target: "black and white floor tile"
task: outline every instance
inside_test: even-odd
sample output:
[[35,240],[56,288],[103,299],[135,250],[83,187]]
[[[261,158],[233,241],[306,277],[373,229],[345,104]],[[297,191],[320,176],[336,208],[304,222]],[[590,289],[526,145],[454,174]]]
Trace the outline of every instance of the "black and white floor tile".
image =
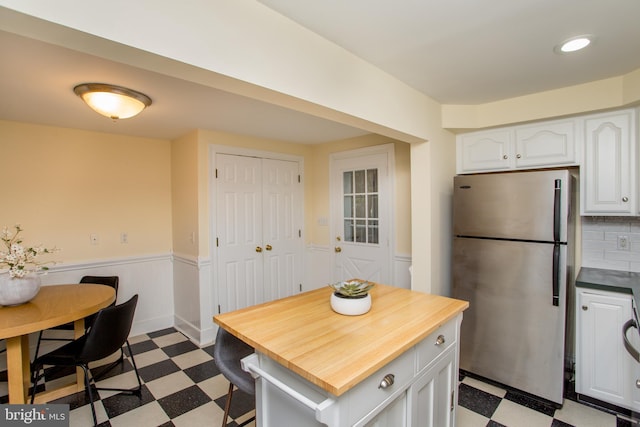
[[[99,426],[104,427],[138,427],[173,426],[180,427],[221,426],[228,384],[217,368],[213,359],[213,346],[200,348],[174,329],[170,328],[129,339],[143,384],[141,396],[129,395],[112,391],[94,391]],[[461,374],[457,420],[458,427],[638,427],[631,419],[580,403],[573,399],[566,399],[562,409],[553,408],[499,387]],[[246,422],[255,414],[253,397],[236,390],[234,394],[228,427],[255,426],[255,421]],[[70,427],[92,426],[92,418],[88,398],[81,392],[52,402],[70,404]],[[128,358],[98,380],[98,387],[134,388],[137,384],[133,367]],[[69,380],[72,371],[57,371],[53,369],[47,371],[47,387],[53,387]],[[0,403],[7,403],[6,382],[0,382]],[[91,368],[99,377],[101,365]],[[6,380],[6,372],[1,372],[0,381]]]

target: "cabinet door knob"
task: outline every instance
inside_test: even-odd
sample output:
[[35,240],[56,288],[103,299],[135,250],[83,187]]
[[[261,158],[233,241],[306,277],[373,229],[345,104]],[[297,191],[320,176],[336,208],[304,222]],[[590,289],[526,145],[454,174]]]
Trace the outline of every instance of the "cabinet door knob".
[[640,388],[640,379],[636,380],[636,387],[639,388]]
[[522,157],[521,154],[517,154],[516,156],[518,160],[519,159]]
[[504,156],[502,157],[504,160],[508,159],[508,155],[504,154],[506,155],[502,155]]
[[256,247],[255,251],[259,253],[262,252],[262,248],[258,246],[259,247]]
[[436,346],[439,346],[445,343],[445,337],[443,335],[439,335],[436,340],[435,343]]
[[378,388],[381,389],[385,389],[389,387],[394,384],[394,378],[395,378],[393,374],[386,374],[380,383]]
[[583,307],[581,307],[583,311],[587,311],[588,310],[588,306],[584,305],[581,306]]
[[265,248],[268,252],[269,251],[272,250],[272,246],[268,244],[267,244]]
[[626,201],[627,203],[629,199],[627,198],[629,197],[624,196],[626,197],[622,197],[622,201],[626,203]]

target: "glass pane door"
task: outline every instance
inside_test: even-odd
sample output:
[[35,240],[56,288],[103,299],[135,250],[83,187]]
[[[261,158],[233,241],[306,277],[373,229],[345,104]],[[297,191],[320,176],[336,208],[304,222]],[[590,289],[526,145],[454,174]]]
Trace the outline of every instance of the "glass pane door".
[[378,187],[378,169],[362,169],[343,172],[343,205],[344,227],[344,241],[349,242],[375,244],[379,244]]

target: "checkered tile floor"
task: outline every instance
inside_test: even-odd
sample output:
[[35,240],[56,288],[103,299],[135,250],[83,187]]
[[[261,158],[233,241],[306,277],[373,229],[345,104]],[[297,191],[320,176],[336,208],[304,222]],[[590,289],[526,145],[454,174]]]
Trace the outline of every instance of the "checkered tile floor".
[[[217,426],[221,424],[228,383],[218,370],[213,359],[213,345],[200,349],[175,329],[171,328],[129,339],[143,384],[142,397],[106,391],[95,391],[98,422],[101,427],[182,426],[186,427]],[[638,427],[633,421],[566,399],[562,409],[556,410],[495,386],[464,375],[460,382],[457,427]],[[51,402],[70,404],[70,425],[81,427],[93,425],[88,398],[82,392]],[[98,380],[98,387],[134,388],[137,384],[128,356],[124,362]],[[234,396],[228,427],[239,427],[255,414],[253,397],[236,390]],[[73,372],[50,369],[47,373],[47,387],[54,387],[68,381]],[[0,383],[0,403],[7,403],[6,383]],[[92,370],[99,377],[101,363]],[[256,426],[252,420],[246,426]]]

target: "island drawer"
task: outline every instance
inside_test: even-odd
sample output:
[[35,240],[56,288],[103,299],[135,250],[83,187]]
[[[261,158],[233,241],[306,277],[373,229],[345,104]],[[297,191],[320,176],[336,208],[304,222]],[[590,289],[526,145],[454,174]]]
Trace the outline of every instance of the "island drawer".
[[456,319],[453,319],[439,327],[416,346],[417,354],[417,373],[423,370],[441,354],[443,353],[458,340],[457,334]]
[[[349,416],[348,414],[349,425],[351,425],[377,408],[382,408],[386,402],[396,398],[398,394],[403,393],[414,377],[415,355],[413,348],[398,357],[373,374],[345,394],[348,400]],[[385,386],[382,381],[389,381],[387,375],[393,375],[393,384]]]

